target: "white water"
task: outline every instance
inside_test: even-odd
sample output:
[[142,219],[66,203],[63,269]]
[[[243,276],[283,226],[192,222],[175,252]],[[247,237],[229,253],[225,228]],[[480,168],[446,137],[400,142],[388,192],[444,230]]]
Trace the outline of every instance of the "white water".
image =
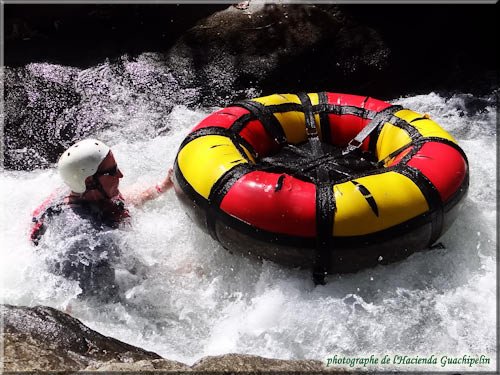
[[[144,278],[136,278],[125,272],[119,274],[125,297],[121,303],[102,305],[91,304],[77,299],[78,285],[48,272],[43,257],[27,240],[31,210],[62,183],[54,169],[23,172],[2,171],[0,177],[2,213],[1,218],[1,297],[4,303],[29,306],[46,305],[69,311],[88,326],[102,333],[155,352],[167,358],[191,364],[204,356],[233,352],[287,359],[316,359],[326,362],[327,357],[359,357],[392,355],[454,357],[486,355],[490,360],[489,365],[475,366],[407,365],[392,364],[366,367],[371,370],[494,370],[496,366],[496,144],[496,108],[487,107],[486,112],[469,115],[462,110],[463,102],[459,97],[447,99],[432,93],[427,95],[393,100],[421,113],[428,113],[455,136],[470,159],[471,181],[465,213],[441,240],[447,248],[415,254],[401,262],[342,276],[331,276],[326,286],[313,287],[310,272],[286,269],[270,262],[259,263],[230,254],[192,224],[171,192],[139,209],[132,209],[133,227],[121,233],[126,257],[139,259],[146,267]],[[96,85],[103,84],[123,100],[112,104],[104,120],[114,126],[94,135],[109,143],[124,175],[121,186],[151,185],[162,177],[174,160],[178,145],[193,126],[213,109],[193,109],[177,104],[168,115],[142,96],[134,100],[129,98],[130,88],[120,81],[109,77],[106,66],[80,73]],[[99,103],[98,93],[88,91],[86,114],[91,117],[95,103]],[[126,66],[142,73],[161,68],[144,63]],[[161,119],[161,128],[172,128],[157,135],[151,124]],[[185,98],[197,95],[196,90],[181,90]],[[48,71],[52,66],[36,65]]]

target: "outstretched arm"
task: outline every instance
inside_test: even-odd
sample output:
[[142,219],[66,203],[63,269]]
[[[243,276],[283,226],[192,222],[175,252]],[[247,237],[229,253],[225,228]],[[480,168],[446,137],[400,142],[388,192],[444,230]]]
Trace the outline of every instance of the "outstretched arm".
[[127,203],[136,206],[141,206],[146,202],[155,199],[165,192],[169,190],[173,186],[172,177],[173,172],[172,168],[170,168],[166,177],[166,178],[154,186],[150,187],[145,190],[141,190],[133,189],[128,191],[124,191],[122,195]]

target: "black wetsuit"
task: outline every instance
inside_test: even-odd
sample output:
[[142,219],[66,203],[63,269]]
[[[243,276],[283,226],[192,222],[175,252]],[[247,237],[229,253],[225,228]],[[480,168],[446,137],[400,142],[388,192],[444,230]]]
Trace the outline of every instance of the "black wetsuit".
[[53,273],[78,282],[82,292],[79,297],[94,297],[102,301],[111,302],[118,298],[118,289],[115,279],[115,271],[113,265],[120,255],[119,235],[115,232],[119,226],[129,215],[123,201],[119,199],[104,205],[75,200],[68,203],[61,199],[56,199],[36,217],[33,217],[34,226],[31,236],[34,243],[40,246],[40,251],[46,251],[48,267]]

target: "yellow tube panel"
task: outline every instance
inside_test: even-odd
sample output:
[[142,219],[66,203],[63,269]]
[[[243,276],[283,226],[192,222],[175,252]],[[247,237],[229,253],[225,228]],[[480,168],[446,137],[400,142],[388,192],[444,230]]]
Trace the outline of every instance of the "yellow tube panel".
[[[405,109],[405,110],[398,111],[395,115],[405,121],[409,123],[413,127],[424,137],[437,137],[449,140],[455,143],[457,143],[455,139],[446,131],[435,122],[427,115],[425,119],[422,119],[423,115],[414,111]],[[410,122],[418,118],[420,119],[414,122]]]
[[301,104],[300,100],[296,94],[275,94],[267,96],[258,98],[251,99],[251,100],[259,103],[264,105],[265,106],[278,105],[292,103]]
[[[335,216],[333,231],[334,236],[352,236],[368,234],[383,230],[404,222],[428,211],[429,207],[424,196],[417,185],[406,176],[393,172],[387,172],[382,174],[363,177],[353,180],[364,187],[369,191],[370,196],[365,197],[361,189],[350,181],[333,186],[337,209]],[[377,208],[371,208],[369,201],[372,197]]]
[[218,135],[207,135],[193,140],[183,147],[178,154],[177,162],[182,173],[188,184],[192,186],[197,193],[207,199],[213,186],[223,174],[240,164],[248,162],[235,146],[230,138]]
[[[307,136],[305,124],[305,117],[303,112],[295,111],[289,111],[291,112],[278,113],[274,113],[275,117],[281,125],[281,126],[289,143],[297,144],[307,140]],[[252,100],[264,105],[267,106],[293,103],[298,104],[302,104],[298,96],[294,94],[275,94],[269,96],[252,99]],[[317,105],[319,102],[319,95],[315,93],[308,94],[311,101],[312,105]],[[316,126],[318,129],[318,133],[321,134],[319,115],[315,115]]]
[[244,150],[246,158],[247,158],[247,161],[249,161],[253,164],[255,164],[255,160],[253,156],[251,154],[243,145],[240,145],[243,150]]
[[305,124],[305,117],[302,112],[292,111],[294,112],[277,113],[273,114],[280,123],[283,129],[288,142],[293,144],[297,144],[306,140],[307,136]]
[[385,123],[378,138],[376,148],[376,154],[379,161],[384,160],[389,155],[396,150],[400,148],[405,145],[409,144],[412,140],[408,133],[404,130],[400,128],[389,123]]

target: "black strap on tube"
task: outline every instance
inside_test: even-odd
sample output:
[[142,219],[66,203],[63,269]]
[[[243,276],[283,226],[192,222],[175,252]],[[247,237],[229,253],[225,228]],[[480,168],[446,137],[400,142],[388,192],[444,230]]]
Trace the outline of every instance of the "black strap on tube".
[[365,139],[376,129],[381,125],[382,125],[386,122],[392,117],[394,113],[402,109],[403,107],[399,105],[393,105],[377,113],[369,123],[349,142],[347,146],[342,152],[343,155],[347,155],[360,147]]
[[[329,179],[328,171],[321,163],[317,170],[318,183],[316,187],[316,216],[317,236],[316,255],[313,264],[313,281],[315,285],[324,285],[328,267],[330,263],[330,249],[332,241],[332,235],[334,206],[333,191]],[[302,104],[304,111],[306,130],[314,158],[319,158],[324,154],[316,126],[312,104],[309,96],[305,93],[297,93]]]
[[254,118],[258,119],[263,125],[266,131],[277,144],[282,145],[287,144],[287,139],[281,125],[274,115],[274,114],[269,108],[262,104],[252,100],[242,100],[231,105],[238,106],[244,108],[250,112]]

